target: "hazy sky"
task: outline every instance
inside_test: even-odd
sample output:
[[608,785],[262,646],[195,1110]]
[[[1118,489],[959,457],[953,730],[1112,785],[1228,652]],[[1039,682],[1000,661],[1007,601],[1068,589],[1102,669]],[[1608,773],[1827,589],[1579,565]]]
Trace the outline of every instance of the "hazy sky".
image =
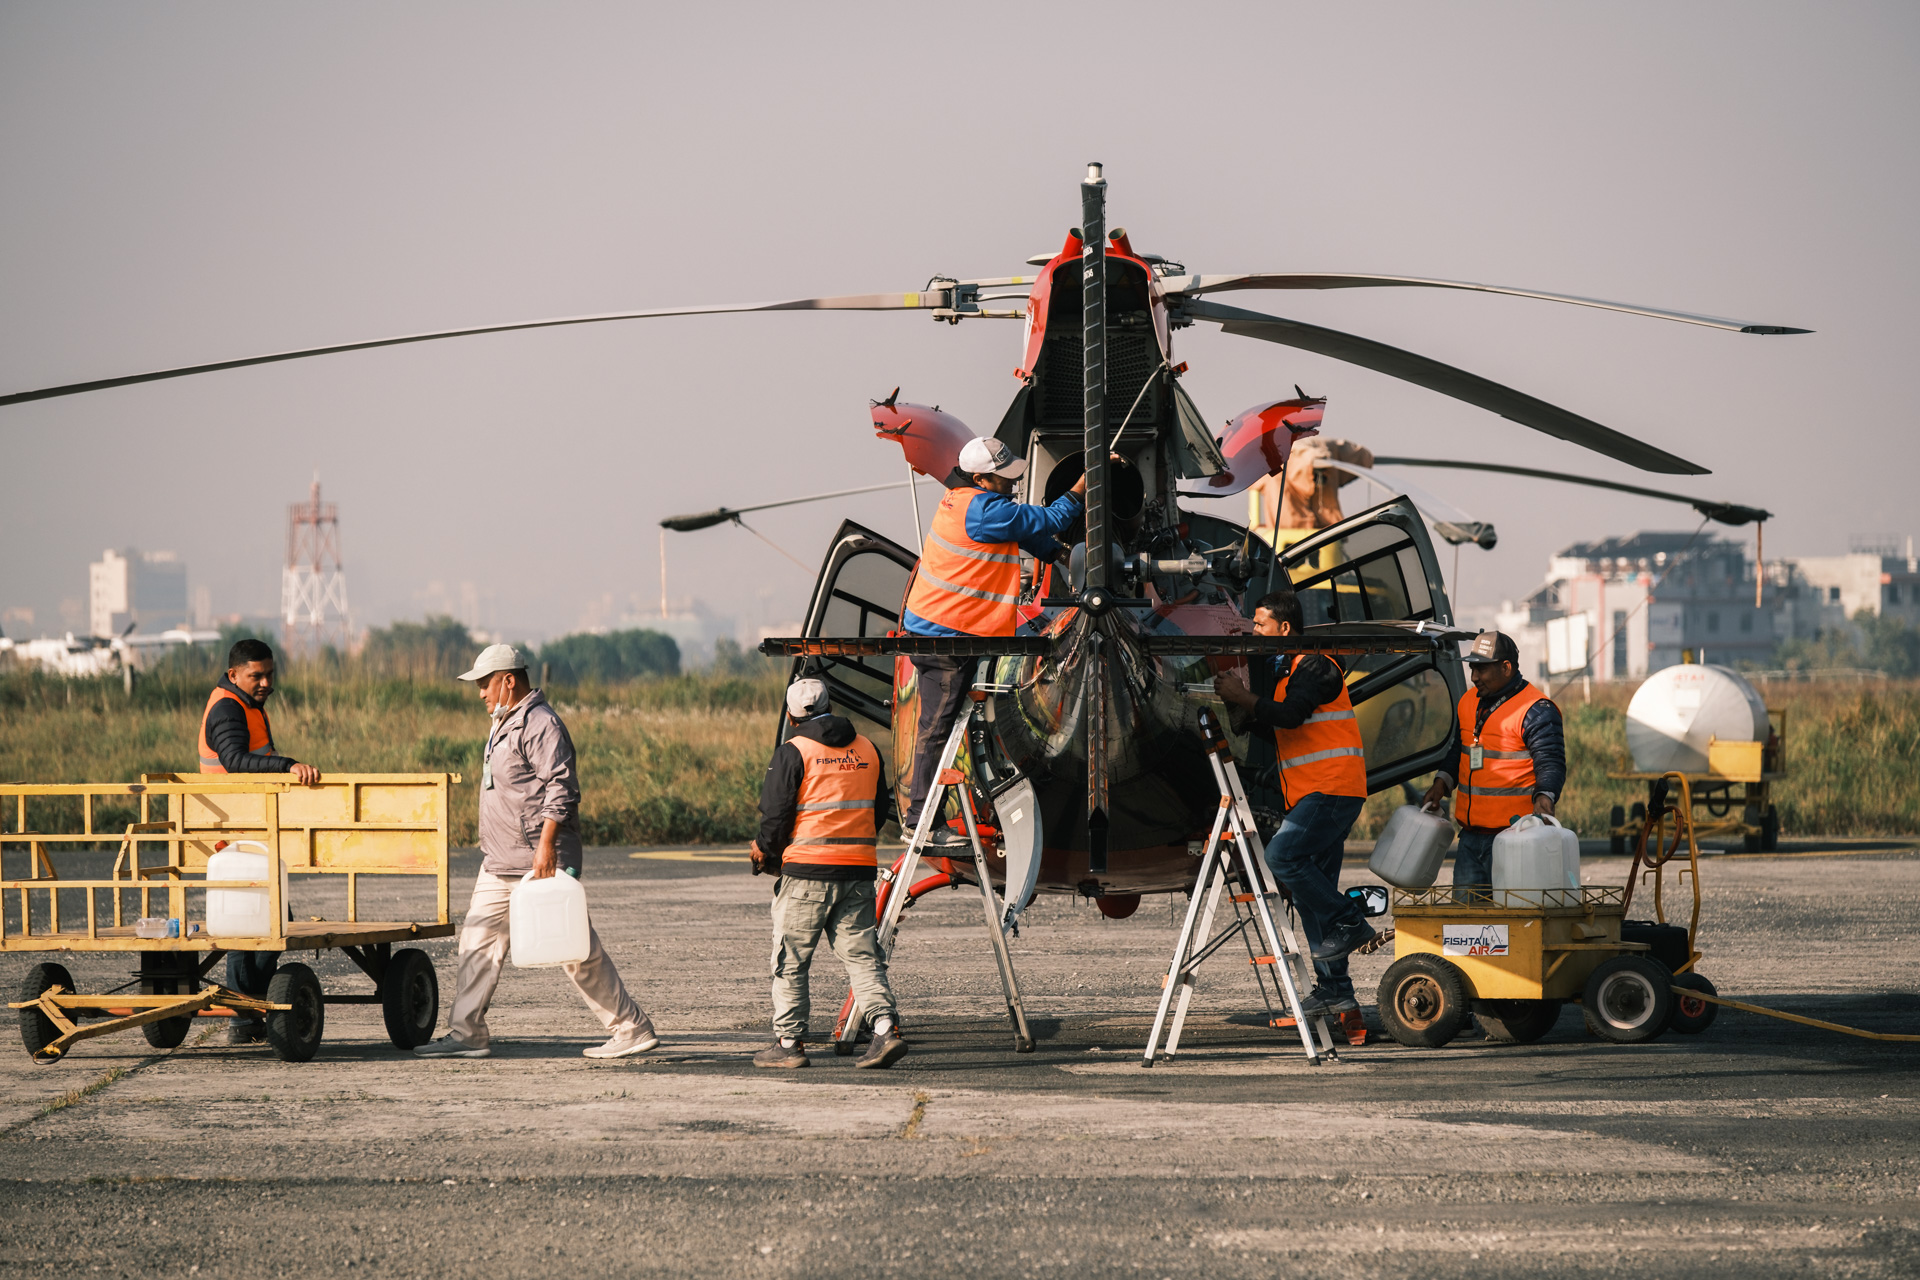
[[[1466,367],[1712,466],[1712,477],[1655,479],[1480,411],[1368,372],[1198,326],[1177,336],[1188,388],[1214,422],[1301,385],[1330,398],[1326,433],[1394,451],[1574,469],[1771,507],[1767,554],[1838,553],[1859,532],[1918,533],[1912,366],[1920,290],[1920,8],[1892,5],[811,5],[132,5],[0,3],[0,391],[419,329],[596,311],[921,287],[931,274],[1010,275],[1074,224],[1083,163],[1106,163],[1112,225],[1197,272],[1350,269],[1530,286],[1818,329],[1811,337],[1753,337],[1527,301],[1407,290],[1235,296],[1228,301],[1374,337]],[[550,634],[658,600],[656,520],[668,513],[885,481],[903,473],[897,448],[872,438],[864,403],[897,385],[991,432],[1016,387],[1017,323],[846,314],[709,317],[484,337],[278,365],[0,409],[0,608],[31,607],[49,631],[104,546],[174,549],[221,613],[275,609],[286,515],[317,469],[339,508],[355,613],[374,624],[478,593],[507,630]],[[1646,528],[1693,528],[1688,508],[1520,480],[1425,471],[1410,477],[1501,529],[1501,547],[1460,557],[1465,604],[1523,595],[1565,543]],[[812,578],[743,531],[673,535],[670,589],[756,623],[798,614]],[[811,564],[843,514],[909,538],[903,493],[765,514],[756,527]]]

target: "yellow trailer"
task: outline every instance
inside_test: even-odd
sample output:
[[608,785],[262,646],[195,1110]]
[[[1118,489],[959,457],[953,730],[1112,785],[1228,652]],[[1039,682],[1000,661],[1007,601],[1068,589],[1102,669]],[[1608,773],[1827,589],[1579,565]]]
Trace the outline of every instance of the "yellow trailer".
[[[284,775],[148,774],[135,784],[0,785],[0,952],[137,952],[140,972],[120,990],[81,995],[65,966],[50,960],[31,967],[16,1002],[25,1047],[38,1063],[57,1062],[76,1041],[138,1026],[156,1048],[181,1044],[196,1016],[263,1015],[269,1044],[283,1061],[306,1061],[319,1049],[327,1004],[380,1004],[391,1042],[406,1050],[430,1039],[438,1018],[438,979],[425,951],[394,945],[450,936],[448,794],[457,774],[336,774],[303,786]],[[264,1000],[208,982],[208,973],[228,951],[315,951],[341,949],[375,984],[373,993],[327,993],[306,963],[281,963]],[[332,879],[344,890],[344,918],[290,919],[280,874],[249,881],[208,880],[207,861],[221,846],[255,841],[288,877]],[[268,897],[270,928],[259,936],[213,936],[206,929],[205,894],[208,889],[263,889]],[[360,888],[364,876],[431,878],[432,893],[408,919],[367,921],[359,916]],[[115,855],[107,877],[74,877],[74,863]],[[137,921],[145,919],[166,936],[141,936]],[[24,853],[24,877],[5,878]]]

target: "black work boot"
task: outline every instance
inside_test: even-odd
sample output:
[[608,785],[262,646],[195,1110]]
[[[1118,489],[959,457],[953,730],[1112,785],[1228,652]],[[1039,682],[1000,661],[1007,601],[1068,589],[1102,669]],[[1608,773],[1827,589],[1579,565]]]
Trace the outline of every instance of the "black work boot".
[[247,1046],[262,1043],[265,1039],[264,1021],[260,1019],[241,1015],[231,1019],[227,1032],[226,1043],[230,1046]]

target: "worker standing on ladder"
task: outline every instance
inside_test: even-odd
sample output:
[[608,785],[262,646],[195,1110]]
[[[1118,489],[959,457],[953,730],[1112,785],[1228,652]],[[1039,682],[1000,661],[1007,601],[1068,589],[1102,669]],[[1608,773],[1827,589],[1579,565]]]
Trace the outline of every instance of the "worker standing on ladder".
[[[1270,699],[1256,697],[1235,671],[1224,674],[1215,685],[1224,701],[1251,710],[1257,723],[1274,731],[1281,791],[1287,806],[1279,829],[1267,847],[1266,859],[1276,879],[1287,888],[1301,917],[1316,972],[1316,988],[1301,1005],[1306,1017],[1334,1016],[1359,1009],[1346,956],[1376,936],[1360,905],[1338,889],[1345,841],[1368,795],[1364,749],[1341,667],[1327,655],[1310,654],[1296,660],[1289,656],[1254,660],[1255,681],[1273,689]],[[1266,636],[1298,635],[1304,628],[1303,610],[1294,591],[1271,591],[1259,601],[1254,613],[1254,633]]]
[[1458,702],[1459,758],[1455,773],[1439,771],[1425,798],[1425,806],[1437,812],[1449,793],[1458,789],[1454,816],[1461,829],[1454,859],[1454,888],[1490,888],[1494,838],[1513,821],[1530,814],[1551,818],[1566,778],[1564,727],[1560,711],[1545,693],[1519,675],[1517,645],[1508,635],[1495,631],[1479,633],[1466,658],[1473,685]]
[[872,1028],[870,1049],[854,1065],[863,1068],[887,1068],[908,1051],[897,1030],[896,1008],[876,930],[877,832],[892,815],[892,796],[879,750],[844,717],[833,715],[826,685],[816,678],[796,680],[785,694],[789,735],[775,750],[763,783],[760,830],[752,846],[753,874],[774,873],[772,987],[775,1041],[753,1057],[755,1067],[797,1068],[809,1065],[804,1042],[810,1019],[809,971],[814,954],[823,936],[845,967],[854,998]]
[[[275,689],[276,668],[273,651],[264,641],[245,637],[231,646],[225,677],[214,687],[204,711],[198,746],[200,772],[209,774],[290,773],[296,782],[307,785],[320,781],[320,770],[277,753],[265,705]],[[227,987],[242,994],[264,999],[277,967],[280,952],[235,950],[227,953]],[[235,1016],[228,1027],[228,1044],[240,1045],[264,1042],[264,1020],[256,1014]]]
[[[1018,503],[1010,496],[1028,464],[996,438],[976,438],[962,447],[957,466],[970,483],[948,491],[936,510],[905,606],[901,624],[909,635],[935,637],[1005,637],[1015,635],[1020,585],[1019,552],[1023,550],[1045,562],[1060,554],[1056,538],[1081,518],[1086,476],[1047,507]],[[928,655],[912,657],[920,702],[908,808],[901,821],[903,831],[914,831],[938,767],[940,755],[964,700],[975,659]],[[966,838],[943,826],[934,829],[929,844],[946,847],[967,845]]]

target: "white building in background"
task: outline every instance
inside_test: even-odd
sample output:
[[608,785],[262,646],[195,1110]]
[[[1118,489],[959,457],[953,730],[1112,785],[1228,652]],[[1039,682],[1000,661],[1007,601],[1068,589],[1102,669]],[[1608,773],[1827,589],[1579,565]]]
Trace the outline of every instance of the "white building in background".
[[1798,606],[1793,635],[1813,635],[1817,630],[1847,624],[1860,612],[1897,619],[1911,626],[1920,626],[1920,562],[1916,562],[1914,542],[1909,537],[1902,548],[1889,539],[1883,545],[1859,545],[1848,555],[1824,557],[1802,557],[1790,563],[1791,574],[1782,576],[1777,565],[1770,565],[1770,578],[1780,578],[1782,586],[1797,588],[1791,600]]
[[143,553],[130,549],[121,554],[109,549],[89,569],[89,631],[94,636],[117,636],[132,624],[152,630],[184,626],[190,619],[185,566],[170,551]]

